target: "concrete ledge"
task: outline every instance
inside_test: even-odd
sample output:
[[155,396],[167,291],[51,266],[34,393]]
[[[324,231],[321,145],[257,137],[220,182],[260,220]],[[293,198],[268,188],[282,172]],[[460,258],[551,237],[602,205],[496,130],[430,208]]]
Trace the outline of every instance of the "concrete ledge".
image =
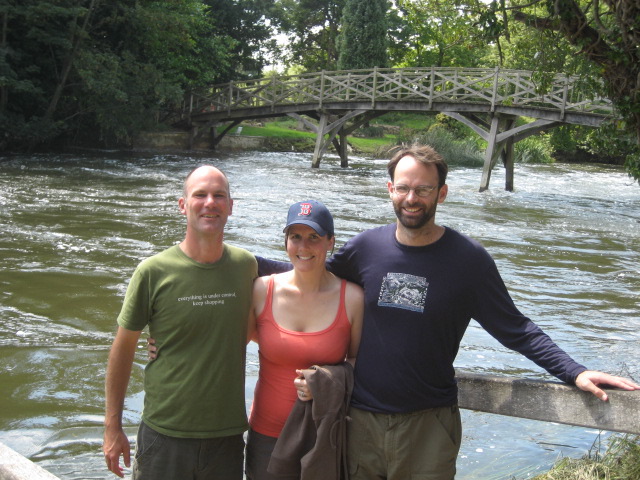
[[0,480],[58,480],[60,479],[0,442]]
[[594,428],[609,431],[640,434],[640,391],[624,391],[616,389],[605,389],[610,399],[605,403],[589,393],[563,383],[487,375],[481,375],[458,372],[456,377],[459,389],[459,404],[461,408],[509,416]]
[[[189,143],[190,133],[186,131],[170,131],[168,132],[148,132],[140,134],[134,143],[134,148],[143,149],[166,150],[174,150],[183,151],[189,149]],[[257,150],[264,149],[268,139],[265,137],[256,137],[236,134],[228,134],[223,137],[219,145],[220,148],[233,151],[240,150]],[[205,136],[195,143],[194,148],[200,150],[211,151],[211,139]]]

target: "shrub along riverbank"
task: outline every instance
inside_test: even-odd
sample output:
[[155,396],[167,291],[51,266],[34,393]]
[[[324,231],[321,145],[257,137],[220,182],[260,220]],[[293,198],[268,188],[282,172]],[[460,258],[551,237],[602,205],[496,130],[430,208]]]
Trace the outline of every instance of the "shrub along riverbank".
[[600,453],[600,445],[595,445],[587,455],[580,459],[563,458],[557,462],[553,469],[544,474],[536,476],[531,480],[640,480],[640,435],[617,435],[610,437],[608,446],[604,454]]

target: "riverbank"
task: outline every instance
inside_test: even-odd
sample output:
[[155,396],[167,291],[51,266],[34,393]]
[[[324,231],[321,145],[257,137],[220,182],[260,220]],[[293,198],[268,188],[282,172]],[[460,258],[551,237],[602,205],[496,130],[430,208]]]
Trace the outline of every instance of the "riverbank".
[[[286,138],[233,134],[224,136],[216,148],[217,150],[234,152],[239,151],[291,151],[300,153],[313,152],[314,144],[312,140],[305,138]],[[189,132],[183,131],[169,131],[165,132],[150,132],[140,135],[133,144],[133,150],[180,151],[189,150]],[[211,151],[210,139],[203,137],[194,142],[193,149],[199,151]]]
[[[433,145],[446,158],[453,158],[464,164],[482,166],[487,143],[467,127],[445,115],[405,114],[395,114],[389,113],[354,131],[347,137],[348,153],[373,158],[387,158],[389,149],[399,143],[410,143],[416,141]],[[315,150],[316,136],[303,122],[288,118],[278,118],[262,121],[246,121],[235,127],[223,137],[215,149],[222,152],[250,151],[311,153]],[[560,144],[564,147],[558,148],[558,141],[551,140],[560,130],[554,129],[515,143],[515,163],[575,163],[620,165],[624,163],[622,157],[601,157],[579,147],[577,141],[563,140]],[[189,150],[190,134],[186,131],[170,130],[162,132],[150,132],[139,135],[133,143],[133,150],[183,152]],[[194,142],[193,151],[212,151],[209,135],[204,134]],[[571,133],[563,130],[561,135],[572,137]],[[336,153],[331,143],[328,152]]]
[[594,446],[584,458],[576,459],[566,457],[559,460],[549,472],[536,476],[531,480],[589,480],[616,479],[625,480],[640,479],[640,436],[635,435],[611,436],[605,452],[601,452],[599,444]]
[[[313,153],[316,141],[316,133],[285,127],[265,127],[261,124],[251,124],[244,126],[240,126],[222,138],[215,149],[219,151],[228,152],[250,151],[273,152]],[[157,151],[177,151],[181,152],[189,150],[190,133],[186,131],[175,130],[160,132],[147,132],[140,135],[134,141],[132,146],[134,150]],[[357,154],[375,158],[385,156],[386,151],[398,142],[398,136],[390,134],[383,137],[373,139],[350,137],[348,143],[348,154]],[[192,150],[199,151],[212,151],[210,140],[205,134],[194,142]],[[334,147],[330,144],[328,152],[335,153]]]
[[[216,148],[221,151],[247,151],[251,150],[280,152],[313,153],[316,142],[316,133],[310,131],[304,123],[290,118],[279,118],[262,121],[244,121],[224,136]],[[436,116],[420,114],[405,114],[399,115],[387,114],[373,121],[371,125],[362,127],[348,136],[348,153],[377,158],[386,157],[387,149],[401,141],[408,141],[430,130],[433,125],[438,123]],[[189,135],[187,131],[171,130],[163,132],[150,132],[139,135],[133,145],[133,149],[185,150],[189,148]],[[211,151],[209,138],[203,134],[195,143],[194,150]],[[334,145],[329,145],[329,151],[335,153]]]

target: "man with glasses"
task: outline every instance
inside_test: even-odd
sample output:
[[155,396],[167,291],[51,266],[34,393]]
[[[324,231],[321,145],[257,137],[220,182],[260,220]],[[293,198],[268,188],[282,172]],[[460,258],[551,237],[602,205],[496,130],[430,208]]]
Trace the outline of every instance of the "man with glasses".
[[[453,230],[434,223],[437,206],[445,201],[448,191],[446,180],[448,166],[441,156],[429,146],[414,145],[399,149],[388,164],[389,181],[387,186],[397,218],[395,223],[365,231],[349,240],[328,263],[329,271],[364,287],[365,303],[363,331],[355,368],[355,383],[349,416],[353,419],[348,426],[348,459],[351,480],[427,478],[431,480],[451,480],[455,476],[457,456],[461,441],[461,426],[453,364],[463,335],[472,317],[505,346],[521,353],[558,378],[606,400],[606,393],[596,385],[603,384],[630,390],[640,389],[640,385],[619,377],[589,370],[572,359],[515,306],[490,255],[479,243]],[[269,262],[259,258],[262,275]]]

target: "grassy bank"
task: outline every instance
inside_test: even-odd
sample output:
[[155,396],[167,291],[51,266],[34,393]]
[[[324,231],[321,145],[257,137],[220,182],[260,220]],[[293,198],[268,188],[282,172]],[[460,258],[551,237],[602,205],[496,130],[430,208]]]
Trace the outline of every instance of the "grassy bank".
[[612,436],[609,440],[609,444],[605,452],[601,454],[601,445],[594,445],[589,453],[580,459],[563,458],[547,473],[536,476],[531,480],[640,480],[640,435],[624,435],[622,436]]
[[[351,151],[358,154],[382,158],[388,157],[388,149],[401,142],[410,143],[416,141],[430,144],[450,162],[468,165],[481,165],[486,144],[476,133],[462,124],[443,114],[405,113],[387,113],[353,132],[347,139]],[[246,122],[230,133],[251,136],[268,137],[270,148],[282,146],[284,150],[314,151],[316,135],[295,119],[284,117],[260,122]],[[541,135],[516,143],[515,161],[526,163],[552,163],[552,150],[547,136]],[[329,151],[334,151],[331,145]]]
[[[266,122],[252,123],[243,124],[241,134],[244,135],[266,137],[274,139],[295,140],[298,148],[308,150],[314,148],[315,144],[316,134],[310,131],[303,129],[295,119],[277,119]],[[380,151],[393,145],[397,142],[397,135],[387,133],[380,137],[372,138],[367,138],[352,136],[348,136],[348,142],[354,151],[360,153],[374,156]]]
[[[410,143],[416,141],[433,145],[445,158],[452,159],[457,163],[469,163],[481,165],[482,161],[483,142],[478,140],[472,133],[453,128],[447,123],[442,123],[442,116],[419,114],[396,114],[390,113],[371,121],[369,125],[360,128],[347,138],[350,149],[357,154],[381,158],[388,158],[388,150],[399,143]],[[273,147],[279,144],[286,145],[298,151],[314,151],[316,134],[308,130],[298,121],[288,118],[258,122],[247,122],[230,133],[242,135],[265,137],[269,138],[269,145]],[[331,145],[329,151],[334,151]]]
[[[482,165],[486,142],[468,127],[444,114],[391,112],[385,114],[353,132],[347,139],[352,153],[380,158],[387,158],[389,148],[401,142],[408,143],[415,141],[432,144],[448,161],[458,164],[473,165]],[[616,161],[590,153],[579,145],[586,142],[584,133],[591,130],[584,127],[558,127],[515,143],[515,163],[552,163],[556,161],[565,161],[595,163],[620,163],[620,158]],[[246,122],[230,133],[235,134],[241,128],[240,135],[268,137],[269,148],[289,151],[312,152],[315,146],[316,135],[295,119],[287,117],[281,117],[260,122]],[[523,124],[531,120],[523,118],[519,122]],[[328,150],[334,152],[332,144]]]

